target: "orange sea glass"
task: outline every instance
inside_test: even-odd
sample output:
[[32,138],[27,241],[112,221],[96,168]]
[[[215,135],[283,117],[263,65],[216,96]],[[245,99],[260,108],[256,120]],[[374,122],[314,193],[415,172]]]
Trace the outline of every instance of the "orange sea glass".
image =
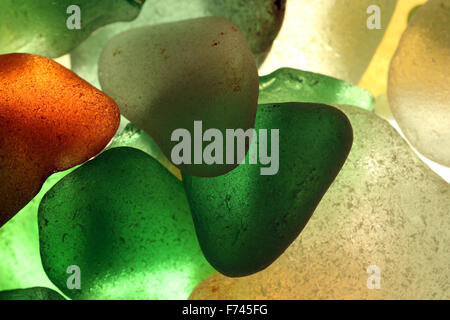
[[115,102],[109,97],[80,78],[75,74],[52,60],[40,56],[28,54],[9,54],[0,56],[0,227],[11,218],[35,196],[48,176],[57,171],[61,171],[82,163],[100,152],[107,144],[117,130],[120,120],[119,110]]

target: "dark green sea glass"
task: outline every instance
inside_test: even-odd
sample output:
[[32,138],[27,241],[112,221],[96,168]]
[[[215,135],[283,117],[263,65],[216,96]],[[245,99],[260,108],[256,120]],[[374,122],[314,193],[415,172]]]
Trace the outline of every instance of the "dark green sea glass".
[[63,296],[56,292],[48,288],[40,287],[35,287],[33,288],[21,289],[4,291],[0,291],[0,300],[65,300]]
[[[327,105],[303,103],[276,104],[260,105],[257,112],[255,128],[259,131],[263,129],[279,129],[279,172],[274,175],[261,175],[260,169],[263,165],[248,164],[252,148],[247,155],[245,162],[232,171],[224,175],[212,178],[202,178],[183,174],[183,181],[188,197],[200,245],[208,261],[220,272],[228,276],[245,276],[262,270],[278,258],[303,229],[324,194],[340,170],[350,150],[352,143],[352,128],[347,118],[341,111]],[[268,150],[274,150],[271,144]]]
[[[0,0],[0,54],[19,52],[38,54],[52,58],[58,57],[72,50],[93,32],[100,27],[118,21],[128,21],[136,18],[145,0],[108,0],[104,1],[80,0]],[[81,29],[68,29],[67,22],[75,11],[67,9],[73,5],[80,7]]]
[[259,77],[260,85],[260,93],[258,101],[259,104],[290,102],[308,102],[341,105],[350,105],[359,107],[370,111],[374,110],[375,100],[371,93],[357,86],[342,80],[316,73],[290,68],[281,68],[265,76]]
[[[196,237],[187,199],[181,182],[154,159],[142,151],[133,148],[117,147],[106,151],[62,179],[46,194],[40,204],[38,217],[41,255],[45,271],[54,284],[71,299],[186,299],[197,284],[215,271],[203,257]],[[66,273],[70,265],[79,267],[80,288],[68,289],[67,281],[77,273]]]

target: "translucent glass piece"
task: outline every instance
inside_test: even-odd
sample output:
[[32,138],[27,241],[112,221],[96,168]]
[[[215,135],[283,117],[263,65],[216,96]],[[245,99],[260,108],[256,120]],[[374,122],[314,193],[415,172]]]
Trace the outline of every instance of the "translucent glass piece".
[[208,16],[215,16],[224,17],[232,21],[242,29],[249,43],[258,65],[262,63],[272,45],[272,43],[281,27],[285,11],[286,0],[169,0],[159,1],[153,0],[148,0],[144,5],[141,13],[137,19],[130,23],[115,23],[99,30],[72,52],[73,70],[83,78],[99,88],[97,73],[97,63],[102,49],[111,38],[123,31],[139,27],[163,23]]
[[[261,74],[267,74],[281,67],[290,67],[324,74],[356,84],[364,73],[384,34],[396,5],[395,0],[304,0],[292,0],[287,3],[285,20],[278,36],[268,57],[260,70]],[[376,13],[368,8],[375,5],[379,7],[380,29],[371,29],[367,28],[367,22],[374,22],[371,17]]]
[[[192,299],[449,299],[450,268],[450,219],[450,186],[422,163],[395,130],[385,121],[361,108],[341,107],[350,120],[354,131],[354,142],[349,156],[340,173],[325,195],[302,233],[278,260],[265,270],[252,276],[237,279],[216,275],[199,285],[192,295]],[[378,274],[380,275],[380,290],[375,287]]]
[[402,37],[395,55],[391,62],[389,75],[388,96],[393,115],[407,138],[418,151],[430,159],[450,168],[450,2],[446,0],[431,0],[417,10],[411,19],[405,32]]

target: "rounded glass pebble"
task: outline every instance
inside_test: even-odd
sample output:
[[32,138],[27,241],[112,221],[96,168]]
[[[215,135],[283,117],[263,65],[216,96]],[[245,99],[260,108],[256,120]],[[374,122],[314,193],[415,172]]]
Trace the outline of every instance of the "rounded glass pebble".
[[[300,235],[279,259],[264,271],[248,277],[236,279],[215,275],[199,285],[190,297],[194,299],[450,299],[449,285],[450,239],[449,231],[450,186],[420,161],[406,143],[388,123],[375,115],[355,107],[344,106],[340,109],[348,116],[354,131],[354,142],[346,163],[316,209],[312,217]],[[373,274],[380,271],[380,290],[375,290]]]
[[[196,284],[215,272],[202,255],[196,236],[189,207],[181,182],[154,159],[141,150],[127,147],[117,147],[106,151],[66,176],[48,191],[41,202],[38,215],[40,249],[44,269],[51,280],[64,294],[73,299],[186,299]],[[68,272],[70,266],[79,270],[80,289],[69,288],[68,283],[76,287],[78,278],[69,279],[73,273]]]
[[114,23],[103,28],[90,37],[71,53],[73,68],[75,72],[95,86],[101,88],[98,80],[97,63],[102,49],[111,38],[120,33],[134,28],[209,16],[225,17],[235,23],[243,32],[249,44],[258,65],[261,65],[269,51],[276,36],[282,24],[287,0],[163,0],[165,1],[147,1],[144,5],[140,14],[137,19],[129,23]]
[[118,127],[120,119],[119,109],[114,101],[102,92],[90,85],[75,74],[52,60],[40,56],[28,54],[9,54],[0,56],[0,182],[0,227],[28,203],[39,191],[46,178],[56,171],[62,171],[84,162],[102,150],[111,139]]
[[[194,137],[194,121],[201,121],[202,132],[211,128],[218,129],[224,136],[227,129],[247,129],[253,127],[256,113],[259,82],[256,65],[247,42],[238,27],[230,21],[223,18],[207,17],[133,29],[120,34],[109,41],[103,50],[99,62],[99,76],[102,89],[116,101],[123,115],[148,133],[158,144],[165,156],[172,161],[172,150],[179,142],[171,137],[176,129],[186,130]],[[196,163],[195,152],[191,152],[190,163],[175,163],[179,169],[195,175],[204,176],[216,176],[232,170],[238,164],[216,164]],[[226,158],[226,149],[223,143],[223,158]]]
[[450,28],[450,2],[446,0],[431,0],[418,9],[411,19],[405,32],[402,37],[396,52],[392,59],[389,72],[388,95],[392,112],[401,129],[411,144],[421,153],[428,158],[450,168]]
[[[325,192],[336,176],[345,161],[352,144],[352,130],[347,118],[335,108],[319,104],[297,103],[259,105],[255,125],[256,133],[253,141],[262,140],[260,130],[266,132],[268,144],[272,157],[270,165],[261,163],[261,144],[250,149],[245,162],[227,174],[211,178],[195,177],[183,173],[183,183],[187,193],[200,245],[208,261],[221,273],[231,276],[245,276],[259,271],[267,267],[283,252],[302,230]],[[259,160],[255,164],[249,164],[251,157]],[[273,130],[277,130],[279,138],[274,140]],[[259,156],[253,156],[259,149]]]

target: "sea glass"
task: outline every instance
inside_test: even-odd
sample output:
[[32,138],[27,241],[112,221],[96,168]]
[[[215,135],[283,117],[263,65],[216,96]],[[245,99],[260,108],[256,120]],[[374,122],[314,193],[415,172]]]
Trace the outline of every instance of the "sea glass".
[[[0,54],[17,52],[38,54],[52,58],[62,56],[73,49],[90,35],[94,31],[104,25],[119,21],[126,21],[133,20],[138,15],[145,0],[113,0],[101,1],[79,0],[38,0],[1,0],[0,5]],[[73,20],[78,13],[73,10],[73,5],[78,6],[81,22],[80,29],[72,29]]]
[[52,173],[65,170],[83,162],[100,152],[111,139],[118,127],[120,118],[119,110],[115,102],[103,93],[90,85],[75,74],[52,60],[40,56],[28,54],[8,54],[0,56],[0,182],[0,227],[19,211],[37,194],[46,178]]
[[158,1],[152,0],[145,3],[138,18],[130,23],[114,23],[103,28],[91,36],[71,53],[72,58],[73,70],[96,87],[100,88],[98,80],[97,63],[102,49],[111,38],[124,31],[139,27],[209,16],[215,16],[227,18],[240,27],[249,43],[257,64],[260,65],[266,56],[281,26],[285,12],[286,0],[221,0],[217,1],[203,0],[170,0]]
[[350,120],[354,133],[354,142],[346,163],[316,209],[312,217],[300,235],[279,259],[264,271],[245,278],[234,279],[219,275],[212,276],[196,288],[191,299],[450,299],[449,285],[450,239],[449,228],[450,186],[421,162],[406,143],[388,123],[375,115],[359,108],[344,106],[340,108]]
[[316,0],[312,1],[304,0],[294,0],[287,3],[286,13],[282,28],[273,46],[270,54],[260,69],[260,74],[266,74],[282,67],[290,67],[323,74],[357,84],[370,62],[385,32],[396,5],[396,0]]
[[307,102],[329,104],[341,104],[357,106],[370,111],[374,111],[374,105],[375,101],[372,95],[367,91],[354,85],[342,80],[320,74],[291,68],[281,68],[268,75],[260,77],[260,92],[258,100],[259,104],[288,102]]
[[409,22],[390,65],[388,88],[388,96],[393,115],[410,143],[422,154],[428,158],[450,168],[450,28],[450,2],[446,0],[430,0],[417,10]]
[[407,26],[407,17],[412,8],[427,1],[428,0],[410,0],[404,1],[402,0],[397,2],[394,12],[388,25],[385,33],[373,56],[369,65],[358,83],[359,86],[370,91],[375,97],[377,97],[387,92],[387,88],[389,65],[398,45],[400,38]]
[[[249,157],[253,157],[251,148],[247,156],[246,161],[234,170],[224,175],[212,178],[195,177],[183,173],[183,181],[188,197],[200,245],[208,261],[220,272],[229,276],[244,276],[260,271],[277,259],[302,230],[325,192],[338,173],[347,156],[352,144],[352,130],[347,118],[340,111],[328,105],[300,103],[275,104],[259,105],[255,126],[257,139],[262,141],[260,130],[264,130],[270,143],[266,146],[269,153],[275,156],[279,166],[269,174],[262,172],[261,167],[274,168],[273,164],[263,164],[261,160],[261,142],[256,148],[259,152],[258,163],[250,164]],[[273,129],[278,130],[279,141],[273,139]]]
[[[226,129],[247,129],[253,127],[257,107],[258,87],[258,77],[256,65],[247,42],[237,26],[225,18],[208,17],[133,29],[120,34],[109,41],[103,51],[99,61],[99,75],[102,89],[116,101],[122,114],[129,120],[144,130],[156,141],[167,158],[180,169],[195,175],[206,176],[216,176],[227,172],[237,166],[237,160],[232,164],[207,164],[203,161],[196,162],[196,151],[191,152],[190,163],[174,163],[172,156],[172,150],[179,142],[171,137],[176,129],[187,129],[191,137],[195,139],[194,122],[200,120],[203,132],[211,128],[218,129],[225,136]],[[227,157],[224,144],[223,158]]]
[[47,192],[40,204],[38,217],[40,248],[44,269],[51,280],[64,294],[73,299],[185,299],[198,283],[215,272],[203,256],[197,240],[186,196],[181,183],[157,161],[141,150],[127,147],[117,147],[106,151],[66,176]]
[[54,290],[58,290],[50,281],[44,271],[41,260],[39,250],[38,225],[37,221],[38,207],[41,200],[45,193],[59,180],[73,170],[73,168],[63,172],[59,172],[50,176],[43,185],[41,190],[35,198],[31,201],[13,218],[0,228],[0,291],[18,289],[22,289],[32,287],[46,287]]

